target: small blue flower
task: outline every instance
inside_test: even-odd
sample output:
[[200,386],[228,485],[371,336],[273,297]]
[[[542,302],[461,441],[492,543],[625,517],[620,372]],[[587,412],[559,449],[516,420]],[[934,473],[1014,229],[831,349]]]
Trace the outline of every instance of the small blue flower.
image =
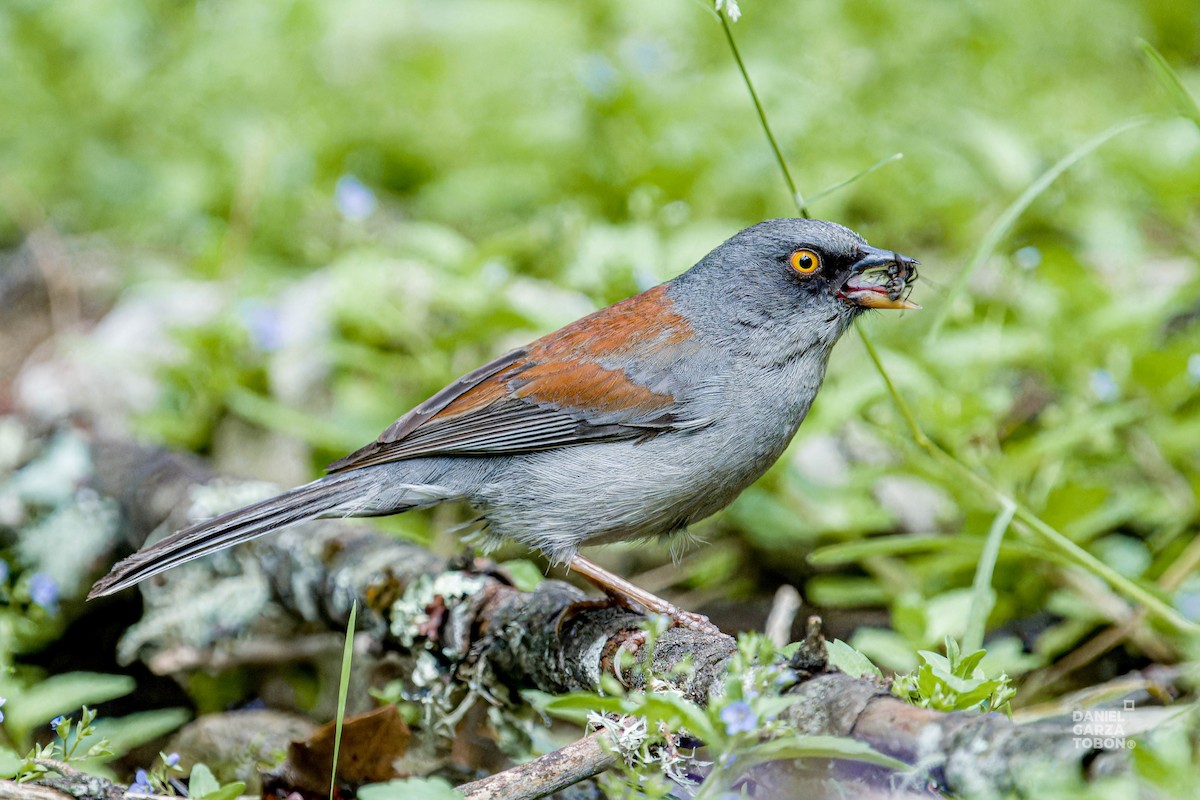
[[339,211],[344,218],[353,222],[360,222],[371,216],[376,210],[378,202],[374,192],[360,181],[357,177],[351,174],[343,174],[337,181],[335,188],[335,203]]
[[174,767],[178,765],[180,761],[180,755],[174,752],[165,756],[164,763],[168,767]]
[[1037,268],[1042,262],[1042,255],[1039,249],[1034,246],[1027,246],[1019,249],[1014,253],[1014,259],[1019,266],[1027,270],[1032,270]]
[[781,670],[775,679],[775,686],[782,687],[791,686],[799,681],[799,676],[796,671],[789,668]]
[[240,313],[255,346],[260,350],[266,352],[273,352],[279,350],[284,344],[283,328],[279,310],[271,306],[251,301],[241,304]]
[[593,53],[586,56],[578,72],[579,79],[586,89],[595,97],[604,100],[610,99],[617,94],[620,73],[603,54]]
[[60,715],[52,719],[50,723],[51,730],[57,731],[58,727],[63,723],[65,719],[65,715]]
[[56,613],[59,594],[59,588],[57,582],[51,577],[45,573],[37,572],[30,578],[28,589],[31,601],[51,613]]
[[727,734],[732,735],[754,731],[758,726],[758,717],[749,704],[742,701],[738,701],[725,706],[720,713],[720,718],[725,724]]
[[1089,381],[1093,395],[1101,402],[1106,403],[1116,401],[1120,394],[1120,390],[1115,379],[1111,373],[1104,369],[1095,369],[1090,375]]
[[7,561],[0,559],[0,583],[7,583],[11,573],[10,567]]
[[[0,708],[7,702],[5,697],[0,697]],[[3,711],[0,711],[0,723],[4,722],[5,716]]]
[[127,793],[146,794],[154,794],[153,788],[149,781],[149,777],[145,769],[138,769],[135,774],[135,782],[129,786]]

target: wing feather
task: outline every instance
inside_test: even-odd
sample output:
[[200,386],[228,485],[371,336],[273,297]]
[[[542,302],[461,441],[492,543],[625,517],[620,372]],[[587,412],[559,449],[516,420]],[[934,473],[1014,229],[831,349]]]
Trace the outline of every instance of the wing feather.
[[672,428],[695,428],[707,422],[688,413],[683,386],[672,368],[683,354],[696,352],[690,324],[673,310],[664,285],[602,310],[518,350],[514,350],[460,378],[393,423],[376,441],[329,466],[335,472],[429,455],[485,455],[529,452],[603,440],[638,439]]

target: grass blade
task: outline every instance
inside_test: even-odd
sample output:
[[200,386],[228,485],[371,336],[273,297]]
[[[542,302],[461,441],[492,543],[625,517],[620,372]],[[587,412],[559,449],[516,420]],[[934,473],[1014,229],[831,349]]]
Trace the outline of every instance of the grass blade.
[[1190,633],[1200,632],[1200,627],[1183,617],[1179,612],[1143,586],[1121,574],[1100,560],[993,485],[987,478],[977,473],[931,440],[921,427],[907,402],[898,391],[885,370],[873,343],[862,326],[858,325],[859,332],[869,357],[883,378],[888,392],[910,429],[915,444],[931,456],[933,460],[957,478],[974,486],[987,495],[1002,509],[1010,505],[1015,508],[1014,517],[1028,530],[1041,537],[1044,544],[1075,564],[1103,580],[1118,593],[1146,607],[1149,612],[1178,630]]
[[340,746],[350,677],[357,609],[357,598],[352,604],[347,625],[345,642],[342,661],[337,711],[335,723],[335,735],[329,794],[329,800],[334,800],[335,794],[337,767],[339,760]]
[[725,15],[718,14],[726,39],[757,112],[760,122],[791,195],[792,200],[801,216],[807,219],[810,215],[804,199],[798,190],[779,146],[772,132],[763,107],[740,54],[729,22]]
[[808,198],[808,203],[811,204],[852,184],[862,178],[889,164],[902,159],[903,153],[895,153],[876,162],[870,166],[846,179],[816,193]]
[[1030,184],[1028,188],[1006,208],[984,237],[969,263],[959,274],[941,306],[926,338],[927,346],[936,339],[956,299],[964,290],[974,272],[992,256],[998,246],[1011,231],[1018,219],[1037,198],[1059,177],[1070,168],[1105,143],[1120,134],[1153,121],[1151,117],[1136,117],[1123,120],[1084,142],[1064,156]]
[[1153,73],[1170,96],[1180,114],[1189,119],[1200,128],[1200,105],[1184,85],[1176,72],[1158,50],[1146,40],[1138,38],[1137,42]]
[[991,586],[993,573],[1005,533],[1011,524],[1016,511],[1015,504],[1009,503],[1004,505],[994,520],[986,539],[974,577],[969,615],[963,639],[962,650],[969,653],[982,649],[987,619],[994,604],[994,593]]

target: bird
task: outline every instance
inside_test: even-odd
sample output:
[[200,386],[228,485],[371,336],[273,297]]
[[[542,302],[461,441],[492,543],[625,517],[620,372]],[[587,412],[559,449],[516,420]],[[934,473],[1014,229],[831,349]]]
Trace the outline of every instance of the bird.
[[861,235],[837,223],[805,218],[771,219],[741,230],[675,278],[584,317],[465,374],[396,420],[374,441],[330,464],[323,478],[175,532],[124,559],[93,586],[88,599],[113,594],[168,569],[293,524],[316,518],[390,515],[451,501],[465,502],[478,514],[482,550],[509,539],[540,551],[553,563],[580,574],[626,608],[668,616],[674,625],[704,632],[716,630],[705,616],[680,609],[580,555],[579,547],[621,540],[685,536],[688,527],[727,506],[783,455],[821,388],[832,348],[855,319],[869,309],[918,309],[909,299],[920,262],[895,252],[870,246]]

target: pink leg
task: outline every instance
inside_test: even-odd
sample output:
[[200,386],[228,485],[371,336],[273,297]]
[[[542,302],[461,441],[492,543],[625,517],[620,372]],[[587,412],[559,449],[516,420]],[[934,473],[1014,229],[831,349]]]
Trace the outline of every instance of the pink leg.
[[632,610],[662,615],[670,618],[675,626],[711,635],[724,635],[707,617],[680,609],[667,601],[602,568],[590,560],[578,555],[574,555],[568,565],[568,570],[573,570]]

